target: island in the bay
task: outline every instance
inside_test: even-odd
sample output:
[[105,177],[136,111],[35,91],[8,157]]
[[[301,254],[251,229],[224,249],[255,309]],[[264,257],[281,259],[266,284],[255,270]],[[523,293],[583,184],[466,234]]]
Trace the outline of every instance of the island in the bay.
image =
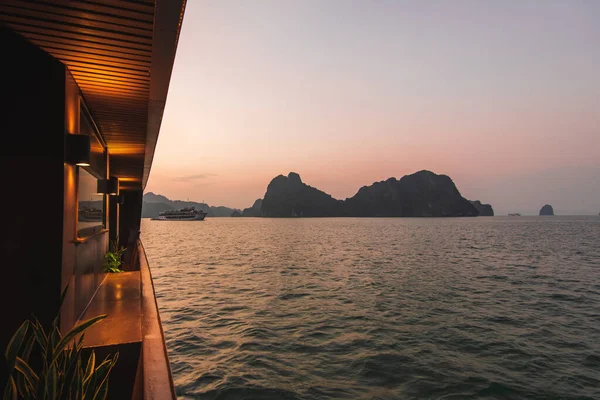
[[539,216],[552,216],[554,215],[554,211],[552,206],[548,204],[546,204],[541,208],[539,212]]
[[343,200],[337,200],[327,193],[303,183],[298,173],[291,172],[286,176],[280,174],[269,183],[264,198],[256,201],[252,207],[243,210],[242,216],[283,217],[444,217],[494,216],[492,207],[477,200],[472,202],[463,198],[451,178],[445,175],[439,175],[427,170],[423,170],[399,179],[392,178],[360,188],[354,196]]

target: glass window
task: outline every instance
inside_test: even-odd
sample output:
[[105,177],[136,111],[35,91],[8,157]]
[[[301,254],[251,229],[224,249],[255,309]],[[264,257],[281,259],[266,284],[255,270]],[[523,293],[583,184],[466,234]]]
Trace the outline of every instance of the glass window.
[[85,237],[103,229],[105,225],[104,204],[104,195],[97,193],[97,178],[84,168],[79,168],[78,175],[78,237]]
[[103,145],[99,141],[97,132],[85,107],[81,103],[80,124],[80,133],[85,134],[90,136],[90,167],[78,167],[78,184],[77,188],[78,192],[78,227],[77,229],[78,237],[86,237],[105,228],[106,226],[105,199],[105,195],[97,193],[97,181],[106,175],[106,165]]

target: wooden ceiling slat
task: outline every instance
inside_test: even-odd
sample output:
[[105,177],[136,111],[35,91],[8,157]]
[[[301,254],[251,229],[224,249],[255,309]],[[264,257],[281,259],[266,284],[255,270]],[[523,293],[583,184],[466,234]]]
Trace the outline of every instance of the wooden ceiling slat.
[[123,79],[114,79],[111,77],[106,75],[92,74],[73,74],[77,81],[78,82],[93,82],[97,84],[102,84],[113,85],[121,87],[140,88],[148,88],[147,82],[143,82],[131,80]]
[[153,19],[139,19],[130,14],[124,14],[121,16],[113,14],[97,12],[80,8],[71,7],[70,5],[64,5],[60,3],[53,3],[37,2],[33,3],[16,0],[3,0],[3,3],[7,6],[30,10],[32,12],[42,12],[40,13],[62,15],[74,18],[80,23],[85,24],[85,21],[93,21],[102,22],[119,26],[123,26],[128,28],[133,27],[152,32],[153,26]]
[[137,123],[132,125],[119,125],[103,126],[102,128],[106,130],[105,136],[105,140],[109,142],[114,142],[115,140],[119,143],[134,143],[141,144],[143,140],[143,136],[139,135],[135,136],[128,134],[122,134],[124,132],[146,128],[146,125],[143,123]]
[[44,26],[28,25],[19,24],[18,22],[12,22],[5,19],[4,22],[10,27],[18,31],[26,33],[32,32],[50,38],[56,37],[59,38],[64,38],[68,40],[72,40],[94,46],[97,44],[112,45],[117,46],[123,49],[129,49],[141,51],[145,54],[151,53],[151,46],[144,44],[139,44],[121,41],[109,38],[96,37],[75,32],[66,31],[55,29],[48,29]]
[[153,10],[147,11],[142,11],[130,9],[126,9],[108,4],[96,4],[86,1],[71,0],[58,2],[59,1],[38,1],[38,3],[48,4],[48,5],[53,6],[86,11],[110,16],[114,16],[124,18],[129,18],[141,21],[153,22],[154,18]]
[[[106,138],[110,149],[110,144],[121,147],[121,148],[126,147],[135,147],[139,148],[145,145],[140,141],[141,137],[132,138],[128,138],[130,137],[124,138],[123,136],[115,135],[110,135]],[[120,132],[121,130],[117,128],[114,133]],[[141,127],[137,127],[134,129],[138,129]]]
[[138,124],[134,126],[128,125],[119,125],[115,126],[103,127],[103,128],[114,132],[114,134],[109,134],[105,137],[107,141],[110,145],[111,141],[116,141],[117,144],[125,143],[136,144],[141,144],[142,137],[137,137],[131,138],[127,137],[127,140],[122,136],[115,135],[121,132],[131,130],[135,130],[145,128],[147,126]]
[[[77,30],[78,31],[84,30],[91,34],[102,36],[109,35],[123,36],[127,35],[141,40],[152,40],[152,25],[148,28],[141,29],[121,24],[127,21],[122,21],[118,24],[110,23],[79,17],[73,17],[68,15],[55,13],[56,9],[52,7],[52,11],[38,11],[35,3],[25,3],[19,3],[23,6],[12,6],[5,4],[0,4],[0,11],[9,15],[17,15],[21,18],[31,19],[45,23],[60,24]],[[30,4],[30,8],[22,7],[27,5]]]
[[[137,136],[126,135],[122,133],[123,131],[121,127],[117,126],[118,127],[106,127],[109,129],[109,133],[107,136],[106,140],[110,142],[116,140],[120,143],[127,143],[128,145],[132,145],[136,144],[139,145],[144,144],[139,140],[143,137]],[[139,124],[135,126],[135,129],[145,128],[145,124]]]
[[89,77],[82,77],[76,80],[80,85],[80,86],[84,84],[90,87],[103,88],[101,87],[114,88],[121,90],[141,91],[148,92],[149,90],[148,85],[142,84],[133,84],[125,82],[114,81],[110,81],[106,79],[96,79]]
[[128,44],[133,47],[140,45],[152,46],[152,39],[143,37],[121,34],[117,32],[110,32],[73,26],[66,24],[49,20],[35,20],[24,16],[5,14],[2,17],[10,24],[14,24],[17,26],[28,26],[32,28],[37,28],[49,34],[55,34],[68,33],[76,35],[87,40],[93,40],[116,44],[120,43],[124,45]]
[[146,112],[143,111],[136,108],[130,109],[124,109],[115,107],[109,108],[103,107],[97,110],[98,115],[103,116],[113,115],[117,118],[129,118],[133,119],[140,118],[147,118]]
[[70,70],[77,71],[82,71],[90,73],[105,74],[113,74],[117,76],[126,77],[136,77],[141,78],[148,75],[148,71],[145,74],[141,71],[136,71],[114,67],[91,65],[88,63],[84,63],[73,61],[65,61],[64,63],[68,66]]
[[131,99],[147,100],[148,96],[148,93],[134,91],[120,90],[115,88],[111,88],[105,87],[104,88],[85,85],[80,85],[80,88],[86,93],[91,93],[101,91],[105,92],[110,95],[117,96],[124,98]]
[[130,130],[135,130],[144,129],[148,126],[144,124],[139,124],[133,127],[129,126],[114,126],[104,127],[107,131],[106,138],[107,142],[112,143],[117,145],[126,143],[129,145],[141,145],[145,143],[143,140],[145,138],[142,136],[138,136],[126,135],[122,133],[125,132],[125,129]]
[[116,138],[117,142],[111,143],[112,138],[109,138],[109,145],[112,144],[115,146],[118,146],[118,149],[116,148],[112,150],[116,151],[121,150],[127,148],[135,148],[142,149],[146,146],[144,144],[139,142],[139,140],[135,141],[130,141],[124,140],[121,138]]
[[143,56],[143,55],[130,54],[118,51],[118,48],[113,47],[111,50],[105,50],[94,47],[87,47],[76,45],[61,43],[61,41],[51,41],[29,37],[27,37],[39,46],[51,50],[58,50],[84,54],[107,56],[115,59],[131,61],[146,62],[150,65],[150,55]]
[[[105,87],[104,91],[113,96],[133,100],[147,101],[148,94],[140,93],[133,93],[125,91],[118,90],[106,88]],[[81,88],[84,92],[91,92],[99,90],[96,88],[86,86],[82,86]],[[85,97],[89,99],[89,96]]]
[[126,89],[139,90],[148,89],[148,85],[132,84],[127,82],[117,81],[109,81],[106,79],[98,79],[91,77],[77,77],[77,82],[81,83],[85,83],[99,85],[105,85],[111,87],[116,87]]
[[105,56],[97,56],[81,53],[69,51],[65,51],[58,49],[48,48],[47,51],[55,57],[59,59],[98,65],[113,66],[113,67],[121,65],[126,68],[130,68],[135,70],[148,71],[150,70],[150,63],[146,62],[134,62],[126,60],[120,60],[113,57]]
[[71,70],[72,75],[78,80],[81,79],[90,78],[111,82],[113,81],[127,83],[133,85],[141,85],[145,86],[149,84],[149,79],[142,79],[130,77],[121,77],[108,74],[92,73],[81,71],[75,71]]
[[37,44],[45,43],[44,48],[53,54],[58,54],[57,58],[60,58],[64,55],[85,59],[98,60],[107,60],[133,66],[140,66],[149,69],[150,67],[150,60],[144,59],[140,57],[136,58],[128,57],[118,53],[110,52],[88,52],[81,48],[79,49],[71,47],[72,48],[66,48],[62,45],[43,41],[38,41]]
[[114,112],[108,113],[97,112],[98,118],[100,118],[105,116],[110,117],[115,119],[115,121],[121,121],[126,120],[137,123],[144,123],[146,122],[144,118],[148,119],[147,118],[147,115],[145,118],[143,115],[139,115],[129,116],[127,114]]
[[45,44],[53,43],[56,47],[60,45],[80,49],[84,49],[87,51],[94,51],[98,50],[121,55],[124,57],[138,57],[145,59],[151,56],[151,50],[144,50],[134,49],[130,47],[125,47],[118,45],[114,45],[103,43],[93,42],[86,40],[80,40],[80,38],[70,37],[61,37],[53,35],[42,34],[25,30],[20,32],[26,37],[35,43],[40,43],[40,47],[45,48]]
[[109,97],[105,96],[101,96],[103,97],[85,94],[83,94],[91,109],[96,109],[111,110],[114,108],[127,109],[140,110],[144,109],[147,114],[147,101],[141,101],[130,99],[125,100],[117,98],[115,96]]
[[[112,8],[118,8],[126,12],[134,11],[139,12],[149,13],[153,15],[154,11],[154,2],[132,2],[124,0],[120,0],[109,5]],[[107,2],[99,1],[85,1],[88,3],[98,5],[108,5]],[[73,3],[81,3],[81,1],[77,1]]]
[[118,108],[126,106],[142,109],[147,111],[148,105],[148,100],[140,100],[116,96],[105,92],[91,91],[83,94],[86,98],[95,101],[99,105],[111,108]]

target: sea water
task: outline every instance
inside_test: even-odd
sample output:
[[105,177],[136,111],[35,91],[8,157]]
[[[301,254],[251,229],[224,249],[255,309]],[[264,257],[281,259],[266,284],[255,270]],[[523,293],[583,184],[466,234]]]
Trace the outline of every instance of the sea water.
[[299,219],[209,218],[204,222],[142,221],[142,238],[151,266],[177,392],[181,398],[220,399],[282,399],[523,398],[600,398],[600,217],[490,217],[443,219],[377,218]]

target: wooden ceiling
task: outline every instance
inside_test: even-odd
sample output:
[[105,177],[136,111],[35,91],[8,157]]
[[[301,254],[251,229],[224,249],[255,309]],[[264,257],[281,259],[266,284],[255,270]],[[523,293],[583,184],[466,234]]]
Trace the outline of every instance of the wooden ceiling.
[[163,112],[186,0],[117,0],[95,1],[68,0],[27,1],[3,0],[0,4],[0,21],[21,34],[35,44],[66,64],[81,89],[85,101],[101,132],[111,155],[111,175],[122,178],[122,187],[144,188],[149,175]]

